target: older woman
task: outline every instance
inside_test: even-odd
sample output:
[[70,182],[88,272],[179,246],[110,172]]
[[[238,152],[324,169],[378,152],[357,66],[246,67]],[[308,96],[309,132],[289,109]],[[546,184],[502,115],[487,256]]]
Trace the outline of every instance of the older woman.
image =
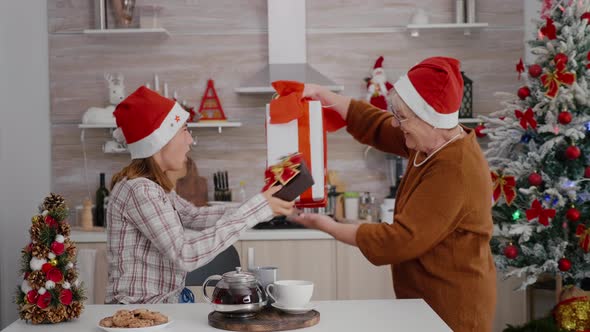
[[188,114],[174,101],[161,96],[157,93],[142,86],[119,104],[114,113],[118,127],[117,132],[123,135],[131,154],[132,161],[112,178],[112,190],[107,211],[107,243],[109,266],[109,275],[106,302],[123,304],[140,303],[175,303],[181,300],[180,294],[184,287],[187,272],[201,267],[238,240],[239,236],[248,229],[277,215],[288,215],[292,213],[294,203],[281,200],[272,196],[281,188],[272,188],[249,199],[236,209],[221,206],[211,207],[196,207],[172,192],[175,181],[186,166],[187,154],[193,141],[186,125]]
[[423,298],[454,331],[491,331],[496,299],[495,268],[489,244],[492,233],[491,200],[491,181],[488,167],[473,131],[458,124],[458,110],[461,104],[463,83],[459,68],[459,61],[451,58],[436,57],[424,60],[397,81],[389,95],[389,112],[384,112],[364,102],[335,94],[319,86],[309,84],[305,86],[304,96],[332,106],[346,120],[348,132],[358,141],[383,151],[396,154],[409,159],[409,164],[398,190],[393,224],[366,224],[358,225],[338,223],[326,216],[310,214],[302,215],[293,219],[308,227],[325,231],[341,241],[358,247],[367,259],[375,265],[391,264],[395,292],[398,298]]

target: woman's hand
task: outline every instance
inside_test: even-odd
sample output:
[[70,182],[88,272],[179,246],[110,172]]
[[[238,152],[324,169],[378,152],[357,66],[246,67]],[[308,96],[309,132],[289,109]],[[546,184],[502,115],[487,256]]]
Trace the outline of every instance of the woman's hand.
[[283,215],[288,216],[294,213],[294,201],[289,202],[273,196],[277,192],[282,189],[282,186],[272,186],[262,194],[268,202],[275,216]]
[[336,223],[336,221],[330,217],[326,215],[310,213],[302,214],[293,216],[289,216],[287,219],[294,222],[301,224],[307,228],[320,230],[326,232],[328,232],[331,224]]
[[306,84],[305,83],[302,97],[307,98],[309,98],[315,100],[320,100],[321,102],[321,97],[322,93],[325,88],[319,85],[315,84]]

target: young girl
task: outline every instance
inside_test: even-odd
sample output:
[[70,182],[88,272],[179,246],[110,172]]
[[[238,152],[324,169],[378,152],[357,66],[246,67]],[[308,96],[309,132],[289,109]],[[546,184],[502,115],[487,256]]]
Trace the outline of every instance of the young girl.
[[105,303],[179,303],[179,295],[184,287],[186,273],[204,265],[235,242],[243,232],[260,222],[269,220],[276,215],[290,215],[293,211],[293,202],[287,202],[271,196],[281,188],[274,187],[263,193],[256,195],[236,209],[230,209],[223,206],[205,207],[196,207],[174,193],[172,181],[167,173],[179,172],[184,167],[192,140],[185,123],[189,114],[180,105],[142,86],[118,105],[114,113],[118,127],[114,135],[123,135],[131,154],[132,162],[113,177],[107,212],[107,246],[109,262],[109,281]]

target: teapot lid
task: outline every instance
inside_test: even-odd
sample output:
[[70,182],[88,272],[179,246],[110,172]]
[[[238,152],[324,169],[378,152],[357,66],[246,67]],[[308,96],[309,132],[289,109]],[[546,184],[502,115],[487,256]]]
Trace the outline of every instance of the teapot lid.
[[236,270],[234,271],[227,272],[223,274],[223,279],[229,283],[248,283],[255,282],[256,278],[252,273],[246,272],[241,271],[241,267],[236,267]]

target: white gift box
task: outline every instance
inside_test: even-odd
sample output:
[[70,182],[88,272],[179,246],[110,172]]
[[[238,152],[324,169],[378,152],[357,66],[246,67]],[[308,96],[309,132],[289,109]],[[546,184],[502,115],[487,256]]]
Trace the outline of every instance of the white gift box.
[[[309,116],[302,116],[301,118],[282,124],[270,124],[270,105],[266,104],[266,131],[267,153],[267,166],[276,164],[284,157],[292,154],[298,152],[302,153],[314,180],[314,185],[307,191],[311,190],[312,201],[301,200],[301,196],[297,199],[301,206],[307,206],[311,207],[324,206],[326,195],[325,189],[326,175],[326,132],[324,127],[322,107],[320,101],[309,101]],[[300,130],[309,130],[309,157],[304,153],[305,147],[299,148]],[[310,122],[300,124],[300,121],[304,121],[308,119]]]

